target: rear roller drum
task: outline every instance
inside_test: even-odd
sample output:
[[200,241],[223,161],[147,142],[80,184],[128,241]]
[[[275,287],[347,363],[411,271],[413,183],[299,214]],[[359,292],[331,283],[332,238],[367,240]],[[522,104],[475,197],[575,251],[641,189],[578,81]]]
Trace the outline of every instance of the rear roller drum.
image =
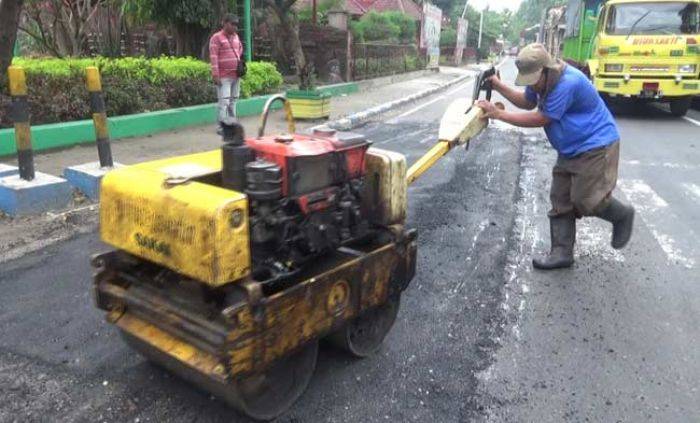
[[386,303],[368,310],[364,313],[351,321],[342,328],[331,334],[328,338],[331,343],[338,347],[347,351],[355,357],[363,358],[371,355],[379,349],[384,339],[395,322],[400,303],[400,296],[396,295],[389,298]]
[[214,380],[198,372],[169,356],[154,349],[148,344],[125,332],[121,333],[129,345],[157,365],[165,368],[220,398],[243,414],[257,420],[272,420],[288,410],[307,388],[315,369],[318,352],[318,340],[310,341],[298,351],[280,359],[263,372],[225,383]]

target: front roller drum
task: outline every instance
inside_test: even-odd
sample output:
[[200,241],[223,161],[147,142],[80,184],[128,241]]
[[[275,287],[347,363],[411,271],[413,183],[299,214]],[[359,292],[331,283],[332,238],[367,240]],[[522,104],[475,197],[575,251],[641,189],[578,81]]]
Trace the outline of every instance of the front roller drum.
[[371,355],[378,351],[384,339],[392,327],[396,319],[398,313],[400,302],[400,294],[393,295],[383,304],[368,310],[345,325],[345,326],[328,336],[328,340],[334,345],[348,352],[355,357],[363,358]]
[[242,414],[257,420],[272,420],[290,408],[306,389],[315,369],[318,352],[318,341],[314,340],[304,345],[301,349],[278,360],[263,372],[227,381],[213,379],[153,347],[149,344],[125,331],[121,331],[124,339],[131,347],[156,364],[195,384],[223,400]]

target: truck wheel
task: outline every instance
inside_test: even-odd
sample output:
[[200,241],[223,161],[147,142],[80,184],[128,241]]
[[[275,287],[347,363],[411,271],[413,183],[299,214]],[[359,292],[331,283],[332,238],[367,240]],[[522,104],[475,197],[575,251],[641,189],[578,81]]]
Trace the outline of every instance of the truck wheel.
[[692,102],[692,97],[682,97],[670,100],[670,107],[672,115],[677,117],[681,117],[685,115],[690,107]]
[[396,320],[400,302],[400,295],[396,295],[389,298],[386,303],[368,310],[348,323],[342,328],[328,336],[328,340],[334,345],[348,352],[352,355],[359,358],[363,358],[371,355],[377,351]]

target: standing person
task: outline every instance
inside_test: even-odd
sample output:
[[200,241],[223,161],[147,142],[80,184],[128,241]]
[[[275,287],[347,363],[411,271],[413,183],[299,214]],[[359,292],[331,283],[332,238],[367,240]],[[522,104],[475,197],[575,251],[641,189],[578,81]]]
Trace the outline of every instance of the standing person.
[[633,231],[634,208],[611,196],[617,180],[620,143],[618,129],[614,119],[592,84],[583,73],[559,60],[553,60],[542,44],[532,44],[525,47],[518,55],[516,61],[518,74],[514,84],[527,87],[524,92],[509,87],[497,77],[491,77],[493,88],[517,107],[535,111],[527,112],[511,112],[499,109],[487,101],[480,101],[477,105],[483,108],[488,118],[498,119],[519,127],[543,127],[551,144],[558,151],[558,157],[553,169],[550,197],[552,207],[548,214],[550,221],[551,249],[548,255],[533,260],[533,267],[540,269],[552,269],[570,267],[574,261],[573,253],[576,229],[576,219],[585,216],[595,216],[612,223],[612,248],[621,249],[628,243]]
[[238,17],[232,14],[226,14],[222,21],[222,29],[214,34],[210,40],[209,47],[212,77],[217,87],[219,133],[221,129],[221,121],[230,116],[235,117],[235,103],[239,96],[240,91],[239,76],[237,71],[243,52],[243,47],[237,31],[239,21]]

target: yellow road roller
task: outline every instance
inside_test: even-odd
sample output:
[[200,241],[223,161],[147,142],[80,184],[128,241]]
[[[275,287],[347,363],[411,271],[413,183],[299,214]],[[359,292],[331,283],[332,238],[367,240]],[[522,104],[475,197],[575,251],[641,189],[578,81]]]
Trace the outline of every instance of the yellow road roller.
[[264,135],[264,126],[271,103],[284,97],[272,97],[266,106],[258,136],[246,138],[239,124],[224,125],[223,146],[218,150],[147,162],[113,170],[103,178],[100,195],[100,232],[102,240],[115,250],[93,256],[95,304],[107,312],[107,321],[117,327],[127,343],[146,357],[217,396],[247,416],[261,420],[273,419],[288,409],[307,387],[316,363],[319,339],[326,338],[356,357],[366,357],[377,350],[397,317],[401,295],[414,275],[416,263],[416,231],[405,227],[408,185],[453,147],[465,143],[487,125],[478,108],[470,109],[471,99],[451,106],[442,122],[439,143],[408,170],[404,155],[371,147],[370,141],[360,134],[321,128],[308,135],[296,134],[288,112],[289,134]]

